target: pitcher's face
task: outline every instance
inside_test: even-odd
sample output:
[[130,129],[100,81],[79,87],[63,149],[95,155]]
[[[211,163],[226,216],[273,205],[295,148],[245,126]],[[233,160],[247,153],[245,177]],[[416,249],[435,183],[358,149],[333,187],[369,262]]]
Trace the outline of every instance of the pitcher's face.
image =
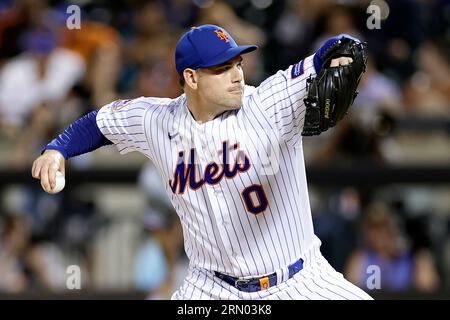
[[214,67],[202,68],[198,70],[198,91],[199,95],[204,102],[217,106],[224,111],[238,109],[242,106],[245,85],[242,67],[242,56],[238,56],[222,64]]

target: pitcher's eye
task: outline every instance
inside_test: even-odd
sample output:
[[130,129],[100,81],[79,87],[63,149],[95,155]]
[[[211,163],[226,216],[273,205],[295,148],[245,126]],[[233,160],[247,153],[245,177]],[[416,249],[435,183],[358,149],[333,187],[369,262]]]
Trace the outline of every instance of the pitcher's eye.
[[216,67],[214,71],[217,73],[222,73],[230,69],[230,66],[228,65],[224,65],[226,66],[221,66],[217,68]]

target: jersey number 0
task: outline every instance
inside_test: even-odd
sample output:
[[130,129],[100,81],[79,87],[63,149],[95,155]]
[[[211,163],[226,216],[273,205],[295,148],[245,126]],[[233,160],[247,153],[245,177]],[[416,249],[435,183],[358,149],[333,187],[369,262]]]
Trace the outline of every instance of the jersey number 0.
[[244,201],[247,211],[255,215],[265,211],[268,205],[268,201],[265,193],[262,186],[258,184],[254,184],[246,188],[240,193]]

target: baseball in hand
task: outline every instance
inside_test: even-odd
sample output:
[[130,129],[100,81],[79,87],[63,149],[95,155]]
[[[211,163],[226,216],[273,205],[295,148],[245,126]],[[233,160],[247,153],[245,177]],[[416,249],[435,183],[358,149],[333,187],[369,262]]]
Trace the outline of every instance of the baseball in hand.
[[48,193],[53,194],[59,193],[64,187],[65,185],[65,178],[63,174],[59,171],[57,171],[56,174],[56,183],[54,188],[49,191],[48,192]]

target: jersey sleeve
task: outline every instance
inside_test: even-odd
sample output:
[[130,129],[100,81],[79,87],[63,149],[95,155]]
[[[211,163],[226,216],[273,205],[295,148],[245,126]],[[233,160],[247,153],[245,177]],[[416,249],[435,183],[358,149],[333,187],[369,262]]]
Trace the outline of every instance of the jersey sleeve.
[[301,134],[303,127],[306,107],[303,100],[306,96],[307,92],[307,78],[317,75],[313,63],[313,54],[295,64],[290,66],[285,70],[281,70],[272,76],[268,78],[262,83],[252,92],[251,97],[261,117],[265,118],[271,127],[281,139],[292,145],[296,145],[301,139]]
[[97,114],[96,121],[97,125],[104,136],[113,143],[114,143],[121,154],[125,154],[133,151],[137,151],[149,156],[149,143],[146,136],[145,125],[145,116],[151,106],[147,103],[142,102],[139,98],[132,100],[118,100],[102,107]]

